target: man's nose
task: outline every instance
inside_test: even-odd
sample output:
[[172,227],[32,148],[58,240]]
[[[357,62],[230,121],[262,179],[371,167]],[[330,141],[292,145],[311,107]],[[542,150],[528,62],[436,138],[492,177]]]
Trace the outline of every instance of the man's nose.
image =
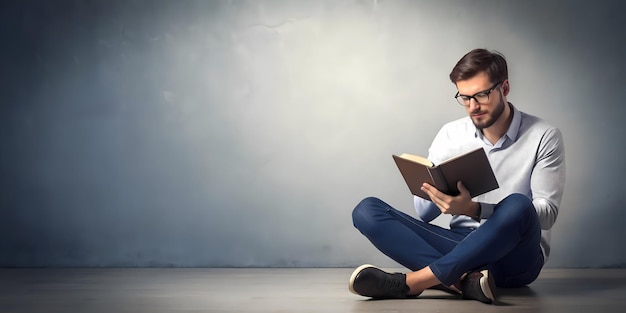
[[470,111],[474,111],[479,109],[480,107],[480,105],[475,98],[470,98],[469,101],[469,107]]

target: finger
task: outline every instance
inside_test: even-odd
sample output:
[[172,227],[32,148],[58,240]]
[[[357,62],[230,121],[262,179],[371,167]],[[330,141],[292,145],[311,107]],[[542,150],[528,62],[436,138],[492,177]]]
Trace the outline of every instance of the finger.
[[458,181],[457,184],[457,188],[461,194],[469,194],[469,191],[465,187],[461,181]]
[[428,195],[431,199],[432,201],[433,196],[433,192],[431,190],[430,185],[424,183],[420,189]]
[[426,192],[427,191],[440,198],[442,193],[435,187],[427,183],[424,183],[422,186],[422,190]]
[[435,187],[431,186],[427,186],[429,187],[422,187],[422,190],[428,195],[430,199],[438,208],[442,213],[447,214],[449,209],[449,205],[446,201],[450,197],[445,194],[439,191]]
[[441,199],[433,192],[437,190],[433,187],[427,184],[424,184],[421,188],[421,190],[425,192],[433,203],[439,207],[440,207]]

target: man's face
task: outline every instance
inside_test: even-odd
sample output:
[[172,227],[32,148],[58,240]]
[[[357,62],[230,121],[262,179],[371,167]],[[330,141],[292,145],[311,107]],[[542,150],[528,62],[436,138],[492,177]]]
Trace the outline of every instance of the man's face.
[[[505,81],[490,93],[487,102],[480,104],[474,99],[470,99],[469,104],[465,106],[466,109],[475,126],[479,129],[489,128],[491,126],[500,118],[505,109],[505,100],[502,91],[502,87],[509,82]],[[488,75],[484,72],[482,72],[469,79],[456,82],[456,84],[459,94],[471,96],[483,92],[487,91],[495,85],[490,81]]]

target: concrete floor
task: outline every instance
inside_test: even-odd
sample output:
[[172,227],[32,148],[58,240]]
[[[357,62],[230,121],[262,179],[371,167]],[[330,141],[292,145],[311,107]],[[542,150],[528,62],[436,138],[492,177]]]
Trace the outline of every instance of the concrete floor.
[[476,301],[462,300],[440,291],[428,290],[419,299],[403,300],[370,300],[349,293],[347,285],[352,269],[342,268],[318,269],[148,269],[0,269],[0,313],[42,312],[228,312],[594,312],[620,312],[626,309],[626,269],[545,269],[538,280],[527,288],[511,290],[499,290],[499,299],[497,305],[487,305]]

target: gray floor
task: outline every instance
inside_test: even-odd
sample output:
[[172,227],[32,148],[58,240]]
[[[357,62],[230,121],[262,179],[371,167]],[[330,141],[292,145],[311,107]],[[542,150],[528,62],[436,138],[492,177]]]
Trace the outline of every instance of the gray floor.
[[512,290],[499,290],[499,302],[495,305],[486,305],[475,301],[461,300],[440,291],[428,290],[419,299],[373,301],[351,294],[347,289],[347,282],[352,269],[334,269],[0,269],[0,313],[35,312],[278,312],[594,312],[622,312],[626,306],[626,269],[545,269],[538,280],[527,288]]

